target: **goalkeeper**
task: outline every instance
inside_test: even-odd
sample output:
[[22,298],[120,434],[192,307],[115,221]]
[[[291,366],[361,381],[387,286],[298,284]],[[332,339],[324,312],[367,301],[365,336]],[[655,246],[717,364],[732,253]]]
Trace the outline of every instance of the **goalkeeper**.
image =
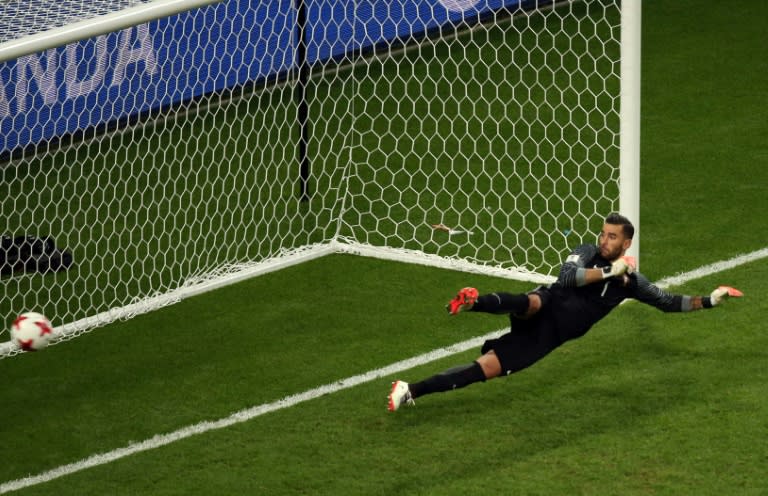
[[530,366],[567,341],[580,337],[626,298],[633,298],[667,312],[683,312],[715,307],[731,296],[742,296],[738,290],[723,286],[716,289],[708,296],[692,296],[671,294],[659,288],[634,269],[634,261],[625,255],[631,244],[635,229],[625,216],[614,213],[606,217],[599,239],[599,245],[583,245],[576,248],[562,264],[557,281],[548,287],[540,287],[526,294],[493,293],[480,296],[475,288],[463,288],[447,307],[451,316],[463,311],[483,312],[509,315],[511,326],[510,331],[496,339],[487,340],[482,347],[480,357],[471,363],[455,367],[416,383],[394,382],[388,400],[388,410],[394,411],[404,404],[413,404],[415,398],[428,394],[460,388],[470,384],[517,372]]

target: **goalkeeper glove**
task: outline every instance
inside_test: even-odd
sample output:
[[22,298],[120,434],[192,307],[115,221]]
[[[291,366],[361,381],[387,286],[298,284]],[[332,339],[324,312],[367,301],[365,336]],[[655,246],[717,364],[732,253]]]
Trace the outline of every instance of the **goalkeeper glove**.
[[711,307],[717,306],[730,297],[742,297],[743,293],[737,289],[727,286],[720,286],[711,293],[709,297],[709,302]]
[[634,272],[636,264],[634,257],[626,256],[622,256],[612,262],[611,267],[603,267],[603,279],[620,276],[626,274],[630,274]]

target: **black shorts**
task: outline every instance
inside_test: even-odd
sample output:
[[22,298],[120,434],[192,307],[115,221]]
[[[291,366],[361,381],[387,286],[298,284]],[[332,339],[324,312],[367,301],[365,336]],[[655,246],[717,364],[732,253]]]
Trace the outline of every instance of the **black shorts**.
[[511,319],[511,328],[509,332],[495,339],[487,340],[481,350],[482,355],[493,349],[501,364],[502,375],[508,375],[528,367],[542,358],[558,347],[564,342],[559,335],[554,319],[550,311],[544,310],[527,320],[518,319],[512,315]]

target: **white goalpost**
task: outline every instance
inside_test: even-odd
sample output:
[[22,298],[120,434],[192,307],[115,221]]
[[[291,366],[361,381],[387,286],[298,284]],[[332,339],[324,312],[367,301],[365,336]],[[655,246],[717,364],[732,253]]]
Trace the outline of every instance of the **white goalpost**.
[[[4,18],[13,19],[14,27],[4,27],[2,41],[0,45],[0,62],[16,59],[23,56],[127,28],[222,1],[219,0],[135,0],[123,5],[119,2],[95,2],[86,4],[63,1],[52,8],[44,4],[40,5],[33,2],[17,2],[2,7]],[[72,22],[62,21],[61,13],[69,10],[67,3],[73,3],[74,16]]]
[[[0,206],[7,221],[0,251],[2,311],[7,323],[22,311],[39,311],[54,321],[57,341],[69,339],[108,323],[143,313],[200,293],[332,253],[347,253],[540,282],[551,281],[564,253],[578,243],[592,242],[605,214],[619,209],[639,225],[640,1],[600,0],[292,0],[98,1],[86,9],[81,2],[26,0],[0,6],[0,131]],[[21,352],[10,340],[0,344],[0,358]]]
[[622,213],[632,219],[636,228],[633,242],[628,254],[636,258],[639,269],[640,253],[640,154],[641,46],[641,34],[642,0],[623,1],[621,12],[621,65],[620,74],[621,84],[620,107],[620,198],[619,207]]

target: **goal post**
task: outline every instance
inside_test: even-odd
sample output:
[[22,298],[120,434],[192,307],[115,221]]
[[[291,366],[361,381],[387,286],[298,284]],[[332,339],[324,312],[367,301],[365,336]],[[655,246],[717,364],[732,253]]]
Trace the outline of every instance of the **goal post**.
[[621,90],[620,107],[621,111],[620,144],[620,190],[619,207],[622,213],[634,222],[636,230],[629,255],[634,256],[639,266],[640,260],[640,170],[641,62],[641,34],[642,0],[623,2],[621,12]]
[[[234,282],[332,253],[349,253],[533,281],[550,282],[566,251],[578,243],[593,242],[605,214],[619,209],[639,222],[639,1],[601,0],[560,1],[540,0],[226,0],[0,62],[0,207],[7,222],[4,234],[55,238],[57,248],[72,252],[74,264],[67,270],[47,274],[6,263],[0,282],[0,311],[7,321],[22,311],[36,310],[51,318],[61,340]],[[0,358],[19,352],[10,342],[0,346]],[[152,3],[124,1],[131,8]],[[3,247],[0,262],[13,253]]]
[[[22,30],[21,36],[10,39],[3,36],[0,46],[0,62],[16,59],[23,56],[62,46],[89,38],[113,32],[222,1],[223,0],[150,0],[145,2],[121,8],[119,2],[115,2],[116,9],[100,15],[57,27],[46,26],[46,23],[56,23],[56,9],[44,8],[39,11],[43,17],[42,22],[45,29],[38,30],[39,23],[34,23],[26,30]],[[15,2],[22,5],[22,11],[3,12],[4,17],[10,15],[13,20],[24,19],[30,16],[36,7],[26,2]],[[82,15],[90,15],[90,12],[81,12]],[[3,11],[12,7],[2,6]]]

